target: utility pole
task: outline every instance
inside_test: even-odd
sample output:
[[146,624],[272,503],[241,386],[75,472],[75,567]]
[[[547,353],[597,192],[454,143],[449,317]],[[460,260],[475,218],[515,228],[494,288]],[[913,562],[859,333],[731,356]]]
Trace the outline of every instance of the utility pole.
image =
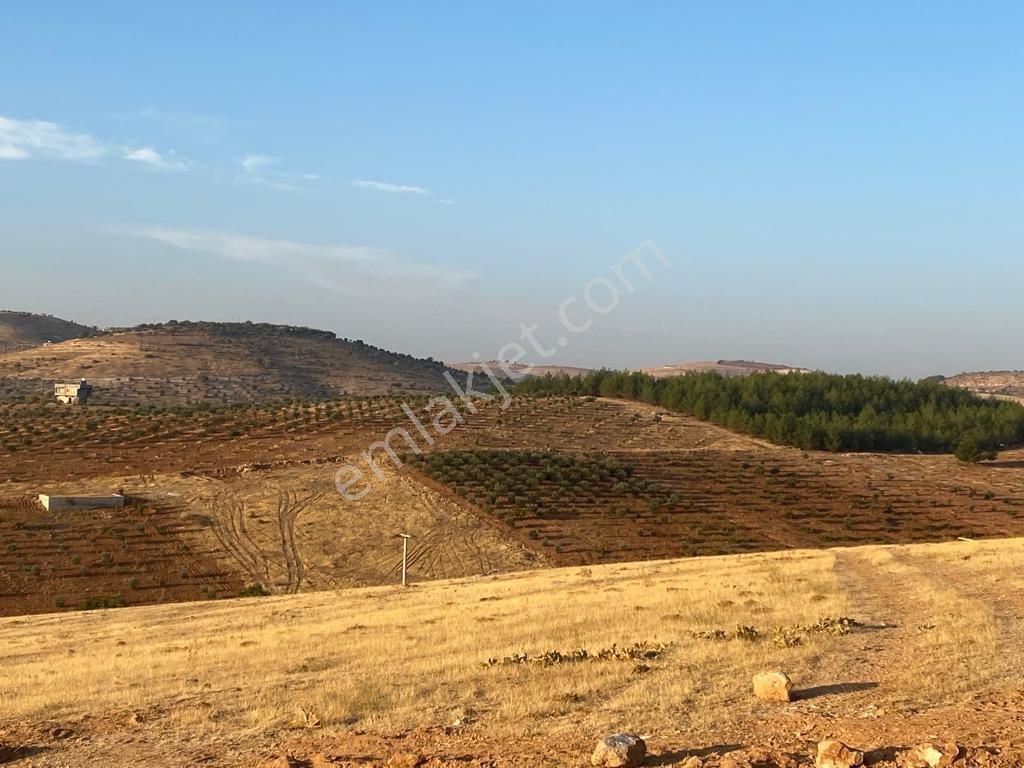
[[411,536],[407,534],[401,533],[396,535],[402,539],[402,571],[401,582],[403,587],[407,586],[407,574],[408,552],[408,542]]

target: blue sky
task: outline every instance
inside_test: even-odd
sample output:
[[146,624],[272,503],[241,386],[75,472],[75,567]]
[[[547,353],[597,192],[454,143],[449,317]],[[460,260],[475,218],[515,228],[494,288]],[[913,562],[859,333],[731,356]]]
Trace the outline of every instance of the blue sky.
[[[393,349],[450,361],[494,355],[530,325],[548,349],[562,332],[556,308],[569,297],[594,322],[545,362],[621,367],[723,357],[764,359],[832,370],[915,376],[975,369],[1023,368],[1024,274],[1024,7],[1014,3],[384,3],[40,3],[6,6],[0,44],[0,307],[46,312],[102,326],[170,319],[250,319],[313,325]],[[654,242],[670,261],[603,315],[586,309],[583,288],[643,242]]]

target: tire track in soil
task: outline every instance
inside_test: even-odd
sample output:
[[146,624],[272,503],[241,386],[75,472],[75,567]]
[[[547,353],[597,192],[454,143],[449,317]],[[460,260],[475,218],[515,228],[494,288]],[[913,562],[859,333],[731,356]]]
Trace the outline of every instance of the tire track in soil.
[[[834,657],[817,666],[829,671],[832,679],[815,679],[813,685],[875,684],[880,688],[900,689],[893,677],[913,666],[917,641],[917,627],[928,622],[930,615],[913,597],[923,575],[919,568],[911,566],[908,572],[893,572],[868,561],[861,552],[850,550],[835,550],[833,569],[841,590],[849,599],[851,617],[866,625],[837,640],[837,651]],[[844,692],[841,698],[831,700],[830,708],[862,708],[882,697],[888,698],[892,693],[867,690]]]
[[[986,670],[986,678],[993,680],[1019,678],[1019,670],[1024,667],[1024,653],[1021,649],[1024,644],[1024,596],[1019,592],[1011,593],[982,585],[967,573],[959,572],[955,562],[937,562],[921,554],[903,550],[892,550],[893,559],[902,566],[916,569],[920,574],[918,578],[944,591],[954,591],[964,599],[983,606],[991,611],[991,619],[999,629],[995,636],[999,649]],[[970,558],[969,551],[963,557]]]
[[301,514],[312,505],[323,498],[324,493],[313,493],[303,496],[291,491],[279,491],[277,514],[282,555],[285,561],[286,580],[285,593],[294,594],[299,592],[305,576],[305,565],[295,533],[296,522]]
[[270,562],[251,538],[244,522],[244,503],[214,498],[207,500],[206,506],[210,514],[213,533],[224,548],[234,559],[254,583],[262,583],[269,586],[270,578]]

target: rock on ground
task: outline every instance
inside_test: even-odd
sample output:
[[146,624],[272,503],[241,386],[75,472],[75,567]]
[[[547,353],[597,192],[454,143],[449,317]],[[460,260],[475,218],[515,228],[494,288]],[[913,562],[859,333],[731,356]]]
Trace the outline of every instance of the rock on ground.
[[864,765],[864,757],[862,753],[849,747],[838,740],[826,740],[819,743],[815,762],[816,768],[853,768]]
[[759,699],[766,701],[790,702],[792,693],[792,682],[786,674],[777,672],[765,672],[755,675],[753,679],[753,687],[754,695]]
[[959,758],[961,754],[961,748],[954,742],[940,746],[932,744],[927,744],[916,747],[910,754],[910,763],[921,768],[946,768]]
[[425,758],[415,753],[400,753],[392,756],[387,763],[387,768],[417,768],[426,762]]
[[591,765],[607,768],[637,768],[642,765],[646,757],[646,743],[640,737],[629,734],[616,734],[607,737],[597,743],[591,759]]

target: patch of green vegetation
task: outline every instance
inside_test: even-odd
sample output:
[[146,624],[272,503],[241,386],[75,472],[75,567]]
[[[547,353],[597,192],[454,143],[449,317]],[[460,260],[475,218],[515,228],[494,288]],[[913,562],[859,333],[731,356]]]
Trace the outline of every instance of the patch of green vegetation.
[[955,453],[964,461],[978,461],[993,456],[1001,447],[1024,444],[1024,406],[1011,402],[982,399],[969,392],[932,381],[913,382],[858,375],[760,373],[743,377],[727,378],[714,373],[698,373],[658,379],[645,374],[602,370],[580,377],[550,376],[526,379],[516,387],[517,394],[624,397],[681,412],[742,432],[800,448],[836,451],[883,451]]
[[249,597],[261,597],[270,596],[271,594],[261,583],[255,583],[246,586],[240,591],[239,596],[244,598]]
[[87,598],[80,602],[79,609],[83,611],[104,609],[119,608],[125,605],[124,600],[121,594],[105,596],[94,596]]

